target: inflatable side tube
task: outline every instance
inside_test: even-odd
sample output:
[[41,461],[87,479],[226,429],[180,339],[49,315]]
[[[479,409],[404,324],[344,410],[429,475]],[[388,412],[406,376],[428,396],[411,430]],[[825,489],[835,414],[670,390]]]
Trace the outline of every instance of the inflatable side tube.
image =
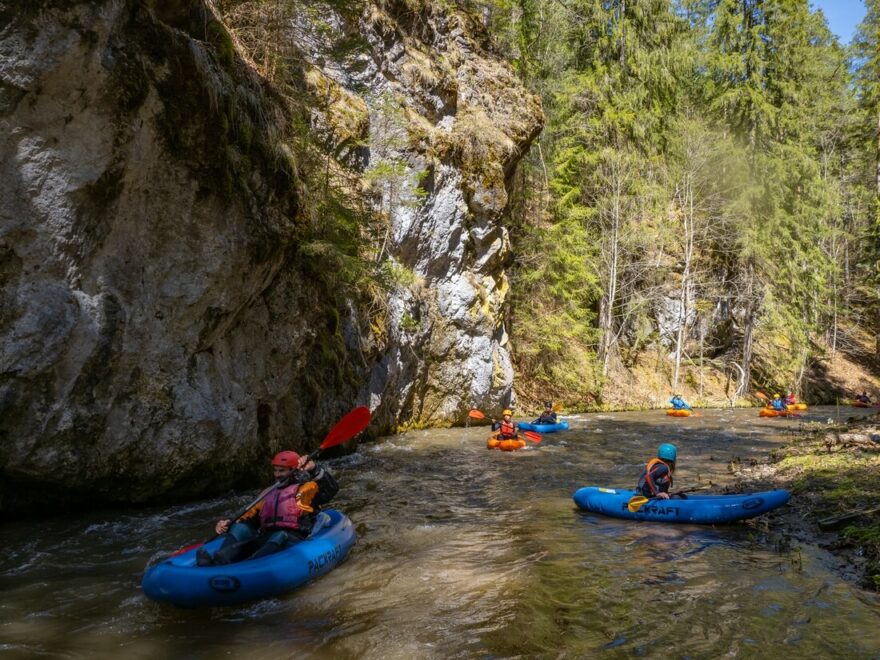
[[[168,559],[150,568],[143,577],[142,586],[145,595],[154,601],[171,603],[184,608],[227,606],[277,595],[290,591],[328,572],[344,560],[356,540],[355,528],[346,516],[336,510],[328,510],[320,514],[315,524],[321,526],[309,538],[275,554],[255,560],[246,560],[229,565],[201,567],[196,565],[196,548]],[[218,548],[223,539],[216,539],[204,545],[212,552]]]

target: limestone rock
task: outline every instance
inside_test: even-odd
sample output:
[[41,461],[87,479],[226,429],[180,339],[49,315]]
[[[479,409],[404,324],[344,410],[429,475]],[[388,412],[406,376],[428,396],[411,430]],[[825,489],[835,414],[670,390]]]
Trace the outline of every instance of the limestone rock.
[[[506,180],[542,124],[539,102],[525,93],[509,69],[491,56],[477,24],[462,13],[425,4],[418,16],[394,3],[368,4],[343,16],[328,6],[320,17],[340,34],[356,34],[367,47],[344,55],[304,12],[288,32],[296,47],[312,56],[314,73],[303,83],[327,94],[328,106],[311,124],[337,162],[361,176],[384,157],[405,163],[401,201],[392,211],[382,258],[412,276],[387,294],[381,340],[369,337],[370,320],[353,301],[338,302],[313,277],[317,261],[298,241],[305,212],[293,152],[276,138],[289,122],[268,83],[254,73],[212,5],[198,0],[106,0],[74,2],[34,0],[0,8],[0,516],[45,499],[84,503],[161,501],[213,492],[265,478],[264,459],[282,447],[309,448],[352,406],[367,402],[375,412],[376,431],[407,423],[443,423],[461,420],[470,406],[495,407],[509,398],[513,378],[503,325],[510,243],[500,218],[507,202]],[[382,126],[378,97],[389,92],[404,106],[403,140],[365,147],[359,137]]]

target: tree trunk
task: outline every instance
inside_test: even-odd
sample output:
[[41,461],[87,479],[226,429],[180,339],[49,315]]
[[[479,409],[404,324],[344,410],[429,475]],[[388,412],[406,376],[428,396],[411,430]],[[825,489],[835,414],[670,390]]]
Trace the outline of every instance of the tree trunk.
[[619,258],[620,204],[619,195],[616,194],[612,210],[611,235],[609,249],[609,273],[604,297],[602,302],[600,324],[602,331],[602,337],[600,347],[600,356],[602,363],[602,372],[603,376],[607,375],[610,356],[614,339],[613,322],[614,315],[613,311],[616,301]]
[[753,349],[754,315],[756,311],[754,272],[752,263],[747,266],[746,279],[746,296],[747,302],[743,344],[743,359],[741,369],[743,376],[743,380],[738,395],[742,396],[749,387],[751,378],[750,372]]
[[878,113],[877,120],[877,154],[875,167],[876,171],[876,185],[877,195],[880,196],[880,113]]
[[684,243],[683,258],[684,262],[679,295],[679,316],[676,337],[674,367],[672,383],[673,391],[678,388],[683,345],[687,337],[687,323],[689,315],[688,300],[688,295],[691,282],[691,268],[694,246],[694,205],[692,180],[689,172],[685,177],[680,205],[683,212],[683,221]]
[[704,395],[704,351],[705,329],[705,325],[701,322],[700,335],[700,373],[699,396],[701,400]]
[[838,320],[837,297],[836,287],[835,286],[834,297],[834,301],[832,325],[831,360],[833,361],[836,355],[838,334]]
[[800,366],[796,383],[796,390],[799,397],[803,397],[803,380],[805,373],[809,353],[807,347],[801,348],[799,363],[800,361]]

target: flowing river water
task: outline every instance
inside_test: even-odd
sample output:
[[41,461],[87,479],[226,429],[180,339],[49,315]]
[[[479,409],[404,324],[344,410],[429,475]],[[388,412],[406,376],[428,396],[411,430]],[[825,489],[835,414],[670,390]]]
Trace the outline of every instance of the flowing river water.
[[[754,410],[704,410],[702,418],[666,418],[661,411],[583,415],[570,418],[573,428],[513,454],[485,450],[486,427],[418,431],[360,446],[359,452],[331,463],[342,489],[333,504],[352,518],[360,537],[346,562],[324,577],[288,595],[234,608],[182,610],[148,601],[139,587],[147,561],[211,534],[212,522],[249,501],[253,492],[169,508],[80,514],[47,521],[7,523],[0,528],[0,655],[7,657],[280,658],[621,657],[821,657],[880,658],[880,601],[842,580],[833,567],[836,560],[812,544],[787,544],[770,519],[713,527],[622,521],[576,511],[570,495],[583,484],[631,487],[660,442],[673,440],[680,450],[676,487],[730,483],[729,461],[765,458],[800,421],[760,419]],[[810,410],[804,420],[824,421],[837,414],[831,407]]]

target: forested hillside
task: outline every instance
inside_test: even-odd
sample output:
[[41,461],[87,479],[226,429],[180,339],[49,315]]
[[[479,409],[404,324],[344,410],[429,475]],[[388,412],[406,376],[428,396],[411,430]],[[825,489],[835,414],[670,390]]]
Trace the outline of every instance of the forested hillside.
[[[698,400],[737,399],[752,388],[791,388],[818,401],[845,395],[850,388],[876,385],[880,316],[878,301],[878,193],[880,189],[879,2],[867,0],[868,13],[852,46],[844,46],[829,31],[824,16],[805,0],[498,0],[480,4],[499,48],[514,64],[524,83],[542,97],[548,125],[517,173],[511,221],[516,258],[510,311],[518,391],[527,403],[551,395],[576,406],[610,403],[650,406],[678,388]],[[849,377],[828,374],[841,359]]]

